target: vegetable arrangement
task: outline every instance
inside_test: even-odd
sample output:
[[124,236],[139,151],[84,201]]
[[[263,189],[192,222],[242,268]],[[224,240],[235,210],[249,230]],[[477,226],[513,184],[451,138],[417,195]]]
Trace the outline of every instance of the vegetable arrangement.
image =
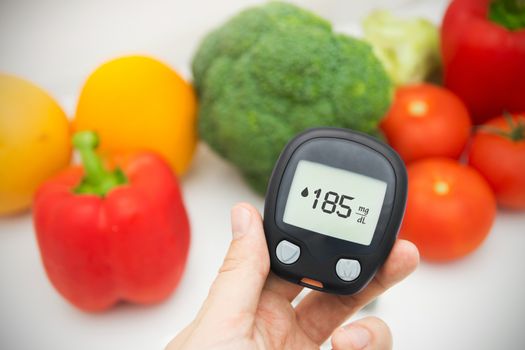
[[[441,34],[445,88],[425,84],[398,87],[393,105],[380,124],[390,144],[397,150],[408,165],[409,190],[406,214],[400,233],[401,237],[409,239],[418,245],[422,257],[434,261],[447,261],[467,255],[480,245],[489,232],[495,216],[496,200],[503,207],[514,209],[525,209],[525,150],[523,114],[525,110],[525,22],[517,20],[525,15],[525,8],[516,1],[453,0],[444,18]],[[470,138],[471,122],[477,124],[507,111],[522,112],[494,119],[481,126],[476,126],[474,136]],[[458,160],[463,154],[468,158],[468,166]],[[510,13],[522,13],[514,18]]]
[[[522,108],[521,102],[525,100],[523,64],[516,68],[516,62],[525,62],[520,53],[525,44],[521,22],[512,21],[514,28],[508,29],[479,16],[480,7],[490,8],[487,1],[454,0],[448,9],[441,33],[429,22],[422,19],[399,19],[384,11],[374,12],[363,21],[365,37],[370,46],[360,41],[332,33],[330,26],[320,18],[289,4],[273,3],[243,11],[204,39],[193,60],[193,69],[199,100],[199,126],[202,138],[222,156],[237,165],[253,188],[262,192],[279,151],[286,141],[294,134],[309,127],[324,125],[346,127],[374,134],[381,113],[385,116],[379,124],[387,139],[410,167],[419,159],[433,166],[413,166],[421,170],[409,171],[415,182],[427,172],[426,191],[418,194],[414,186],[409,197],[407,217],[400,234],[429,249],[422,249],[422,256],[434,260],[456,259],[473,251],[488,234],[494,219],[494,188],[499,180],[486,180],[476,172],[481,166],[467,167],[458,163],[469,141],[473,124],[479,122],[483,116]],[[378,82],[386,83],[387,79],[369,54],[370,47],[385,68],[386,73],[397,87],[394,100],[388,111],[383,107],[390,89],[377,90]],[[496,42],[470,39],[476,31],[477,20],[486,31],[493,30],[505,43],[502,53],[495,54]],[[437,72],[442,58],[446,88],[421,82]],[[456,208],[456,215],[438,215],[428,218],[427,203],[443,203],[442,214]],[[486,209],[485,221],[460,219],[462,215],[477,210],[475,204]],[[502,17],[509,0],[491,2],[491,8],[498,8],[499,20],[508,21],[507,17]],[[433,235],[422,234],[417,223],[426,223],[430,220],[433,224]],[[516,196],[524,186],[518,181],[512,180],[511,192]],[[440,161],[430,162],[434,157],[447,157],[457,160],[452,164]],[[472,17],[472,28],[462,30],[463,17],[467,23]],[[471,186],[472,191],[456,189],[463,186]],[[525,154],[517,151],[517,157],[525,158]],[[506,174],[500,178],[513,179]],[[439,192],[445,185],[449,190]]]
[[489,232],[496,213],[496,203],[494,195],[487,181],[473,168],[460,164],[457,160],[464,151],[470,135],[471,123],[467,109],[458,97],[446,89],[428,84],[398,87],[395,100],[381,124],[389,143],[396,149],[407,164],[409,184],[406,214],[400,232],[401,237],[411,240],[417,245],[423,258],[434,261],[444,261],[461,257],[471,252],[480,245]]
[[[517,0],[453,0],[445,16],[441,32],[424,19],[398,19],[385,12],[373,12],[364,22],[365,41],[334,33],[329,22],[292,4],[275,2],[245,10],[205,37],[193,58],[192,66],[196,95],[190,85],[166,65],[151,58],[139,56],[122,57],[102,65],[88,78],[80,96],[73,123],[74,141],[84,165],[66,168],[71,154],[69,126],[64,112],[46,93],[24,80],[0,74],[0,163],[10,172],[0,172],[0,214],[8,214],[27,208],[37,187],[44,182],[34,197],[34,223],[44,267],[55,288],[75,306],[88,311],[104,310],[120,300],[146,304],[162,301],[173,291],[180,279],[186,263],[190,237],[189,225],[176,176],[187,172],[197,141],[197,123],[202,139],[227,160],[237,166],[253,189],[262,193],[279,152],[291,137],[309,127],[326,126],[345,127],[379,136],[381,132],[407,163],[409,176],[408,206],[400,235],[417,243],[423,257],[435,262],[459,258],[475,250],[490,232],[497,206],[525,211],[525,7]],[[443,61],[445,88],[423,82],[439,69]],[[465,154],[468,166],[459,160]],[[495,118],[480,126],[471,126]]]
[[[89,77],[82,91],[73,124],[74,129],[82,131],[75,134],[73,142],[82,159],[83,165],[66,168],[70,159],[70,127],[64,113],[50,97],[32,84],[14,77],[0,75],[0,161],[12,171],[0,173],[0,215],[27,208],[35,191],[33,206],[34,226],[45,270],[54,287],[72,304],[85,311],[102,311],[121,301],[143,304],[157,303],[168,297],[177,285],[185,268],[190,240],[189,223],[176,176],[185,172],[191,160],[196,143],[196,101],[192,87],[167,66],[149,57],[127,56],[105,63]],[[94,151],[100,145],[101,150],[98,155]]]

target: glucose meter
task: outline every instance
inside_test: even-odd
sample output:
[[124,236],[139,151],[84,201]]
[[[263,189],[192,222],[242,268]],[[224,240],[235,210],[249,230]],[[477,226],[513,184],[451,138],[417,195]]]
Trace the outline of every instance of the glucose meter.
[[318,128],[308,130],[292,139],[283,150],[274,168],[267,190],[264,213],[264,226],[273,272],[286,280],[318,290],[339,294],[355,294],[366,286],[386,259],[395,241],[404,214],[407,192],[407,176],[404,164],[395,151],[385,144],[369,136],[348,130],[335,128]]

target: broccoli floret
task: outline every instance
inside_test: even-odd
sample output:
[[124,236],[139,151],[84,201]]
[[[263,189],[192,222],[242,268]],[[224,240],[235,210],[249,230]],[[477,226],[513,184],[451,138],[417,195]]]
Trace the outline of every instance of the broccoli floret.
[[199,100],[199,129],[201,137],[222,156],[235,164],[255,190],[262,193],[265,189],[269,176],[282,148],[294,135],[310,127],[333,126],[349,128],[373,134],[377,132],[378,122],[390,105],[393,89],[392,83],[367,43],[347,36],[333,33],[330,23],[316,15],[290,4],[274,2],[245,10],[206,37],[200,46],[194,58],[192,67]]

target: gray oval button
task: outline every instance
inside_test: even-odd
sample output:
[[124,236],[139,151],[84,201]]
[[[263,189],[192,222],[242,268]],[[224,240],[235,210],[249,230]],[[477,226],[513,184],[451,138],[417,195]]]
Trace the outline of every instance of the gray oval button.
[[285,264],[291,264],[297,261],[300,255],[300,247],[288,241],[284,240],[277,245],[276,250],[276,255],[279,261]]
[[349,282],[355,280],[359,275],[361,271],[360,263],[356,260],[352,259],[339,259],[336,265],[336,272],[339,277],[343,280]]

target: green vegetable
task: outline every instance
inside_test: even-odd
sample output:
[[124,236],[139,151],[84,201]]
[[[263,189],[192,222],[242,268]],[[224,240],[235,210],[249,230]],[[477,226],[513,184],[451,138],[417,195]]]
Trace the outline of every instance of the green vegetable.
[[193,60],[193,70],[199,101],[199,126],[201,137],[222,156],[237,165],[253,188],[260,192],[264,191],[273,166],[282,148],[291,137],[307,128],[319,126],[333,126],[350,128],[369,133],[377,133],[378,122],[390,105],[393,91],[392,83],[368,43],[343,35],[333,33],[330,23],[311,13],[290,4],[272,2],[263,6],[245,10],[206,37],[200,46]]
[[439,39],[438,29],[429,21],[421,18],[407,19],[396,18],[389,11],[375,11],[365,18],[363,22],[364,37],[374,48],[375,53],[396,85],[400,85],[420,82],[439,71],[441,64],[440,60]]
[[490,3],[489,12],[489,19],[494,22],[497,23],[510,30],[519,30],[525,28],[525,0],[494,0]]

